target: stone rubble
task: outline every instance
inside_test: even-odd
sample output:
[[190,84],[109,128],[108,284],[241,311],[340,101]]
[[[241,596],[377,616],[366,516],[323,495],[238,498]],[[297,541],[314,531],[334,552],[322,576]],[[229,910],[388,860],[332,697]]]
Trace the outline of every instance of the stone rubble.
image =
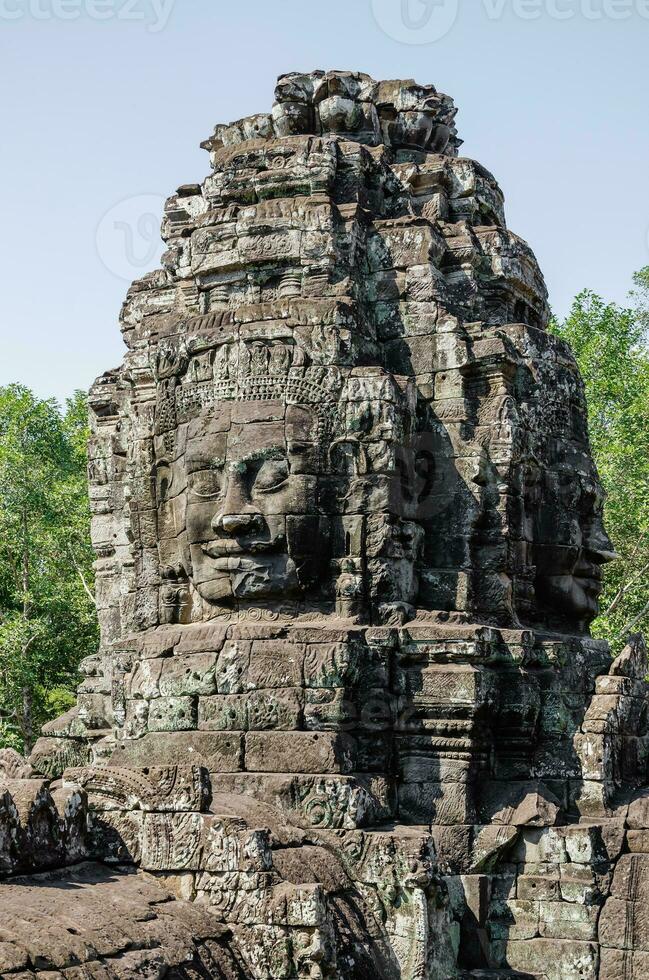
[[203,183],[182,185],[165,206],[163,268],[132,284],[121,312],[125,362],[96,381],[91,392],[90,485],[102,647],[84,662],[76,707],[46,727],[28,762],[5,750],[0,760],[0,939],[0,976],[209,977],[437,980],[520,977],[559,980],[638,980],[649,974],[649,748],[647,654],[642,637],[632,637],[619,659],[588,634],[601,590],[601,567],[615,555],[602,523],[603,494],[589,448],[584,386],[569,348],[550,333],[546,286],[531,249],[505,226],[502,192],[488,170],[460,156],[453,102],[434,88],[347,72],[314,72],[280,77],[273,111],[217,128],[206,142],[213,170]]

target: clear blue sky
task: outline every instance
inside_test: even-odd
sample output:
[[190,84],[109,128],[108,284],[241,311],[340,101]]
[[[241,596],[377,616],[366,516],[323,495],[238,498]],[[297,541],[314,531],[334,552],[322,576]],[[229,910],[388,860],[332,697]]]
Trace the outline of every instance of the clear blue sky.
[[62,398],[120,361],[123,352],[116,318],[128,283],[114,273],[137,275],[158,263],[151,216],[178,184],[201,180],[208,171],[208,155],[197,146],[215,124],[271,108],[275,78],[283,71],[335,68],[360,69],[378,78],[410,77],[433,84],[455,98],[464,154],[478,159],[496,175],[505,191],[509,225],[533,245],[546,275],[555,312],[565,314],[575,293],[587,285],[623,303],[634,271],[649,263],[648,0],[402,0],[364,0],[238,0],[0,0],[0,124],[3,213],[0,384],[20,380],[41,395]]

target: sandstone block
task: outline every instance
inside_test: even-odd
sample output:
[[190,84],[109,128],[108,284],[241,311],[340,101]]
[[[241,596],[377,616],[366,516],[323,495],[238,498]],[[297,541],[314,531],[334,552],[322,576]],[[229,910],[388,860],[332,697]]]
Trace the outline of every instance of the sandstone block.
[[149,704],[148,721],[148,728],[150,732],[171,732],[193,730],[197,728],[197,703],[196,698],[188,697],[161,697],[153,699]]
[[[394,812],[390,784],[382,777],[350,777],[333,775],[269,774],[247,772],[234,774],[212,774],[213,792],[220,794],[240,794],[270,803],[287,813],[299,825],[324,829],[352,829],[377,823],[390,818]],[[287,828],[274,828],[274,834],[287,834]]]
[[518,940],[511,942],[507,948],[508,963],[511,969],[528,974],[543,976],[549,980],[583,980],[587,977],[596,977],[599,957],[596,944],[573,940],[541,939]]
[[143,823],[142,850],[141,865],[143,869],[151,871],[173,871],[198,870],[201,863],[202,851],[203,817],[197,813],[167,814],[145,813]]
[[[574,862],[589,864],[603,862],[613,862],[617,860],[623,850],[625,841],[625,824],[623,819],[618,817],[584,827],[575,825],[564,827],[562,833],[566,841],[566,845],[570,859]],[[587,836],[582,835],[584,828],[587,832]]]
[[477,816],[472,787],[464,783],[423,782],[402,784],[399,788],[399,812],[403,822],[427,825],[431,824],[448,825],[472,823]]
[[498,866],[498,862],[510,851],[511,847],[517,836],[516,828],[509,826],[478,826],[471,828],[471,845],[468,855],[468,869],[474,872],[479,871],[491,871]]
[[235,733],[191,733],[187,732],[169,733],[162,732],[148,734],[142,739],[118,742],[110,761],[110,766],[143,768],[149,765],[158,766],[179,766],[196,765],[206,769],[210,772],[236,772],[242,768],[243,752],[242,736]]
[[625,900],[614,897],[609,898],[602,909],[599,926],[599,939],[603,946],[624,950],[649,952],[649,914],[645,895],[643,894],[635,900]]
[[352,701],[348,692],[343,689],[318,688],[305,690],[304,707],[304,726],[310,730],[339,730],[355,726],[360,720],[357,705]]
[[198,729],[202,731],[245,731],[248,727],[248,695],[216,695],[211,697],[200,697],[198,703],[198,712],[197,721]]
[[87,742],[79,739],[65,738],[48,738],[38,739],[30,757],[30,762],[35,773],[39,773],[50,778],[59,778],[66,768],[85,765],[91,761],[91,749]]
[[550,903],[561,901],[559,877],[527,874],[522,874],[518,878],[516,895],[518,899],[523,900]]
[[283,730],[289,731],[299,728],[302,715],[302,707],[303,697],[301,689],[291,688],[252,691],[247,698],[247,726],[250,731]]
[[505,939],[506,941],[527,940],[534,939],[539,933],[539,903],[533,900],[523,899],[512,899],[504,903],[498,911],[498,915],[491,923],[491,929],[492,937]]
[[64,784],[75,784],[81,786],[88,795],[89,803],[94,810],[142,810],[154,812],[203,811],[209,804],[211,792],[208,771],[197,766],[174,767],[118,768],[111,766],[67,770],[63,776]]
[[249,829],[245,822],[230,818],[216,816],[207,818],[204,822],[202,867],[207,873],[226,872],[244,872],[250,875],[258,872],[269,873],[274,865],[270,846],[270,836],[267,830]]
[[608,872],[596,871],[587,865],[583,865],[568,863],[560,866],[560,896],[563,901],[580,904],[591,905],[601,905],[605,901],[610,889],[612,874]]
[[649,829],[644,829],[640,830],[629,830],[626,836],[628,849],[632,853],[639,853],[649,855]]
[[164,697],[175,697],[197,695],[205,696],[216,693],[216,673],[217,653],[204,653],[185,656],[178,656],[163,660],[159,681],[159,694]]
[[649,829],[649,793],[635,800],[630,804],[627,816],[627,826],[632,830]]
[[126,738],[133,739],[142,737],[147,733],[148,729],[149,713],[150,701],[139,699],[128,699],[125,703],[125,711],[124,734]]
[[616,898],[634,901],[644,895],[645,891],[649,889],[649,857],[642,854],[623,854],[616,864],[611,891],[611,895]]
[[247,688],[247,675],[252,644],[249,640],[228,640],[224,645],[219,655],[216,674],[217,690],[219,694],[242,694]]
[[280,773],[295,767],[295,771],[306,773],[349,773],[354,769],[355,747],[354,739],[347,735],[325,732],[317,733],[295,732],[249,732],[245,737],[245,767],[248,772],[273,772]]
[[649,952],[611,949],[606,947],[601,949],[601,958],[599,976],[599,980],[642,980],[649,975]]
[[540,933],[542,937],[563,940],[595,940],[597,936],[597,918],[599,911],[596,907],[558,901],[541,901],[539,909],[540,921]]
[[136,811],[105,810],[103,811],[91,811],[88,816],[88,845],[91,855],[95,858],[118,864],[139,863],[142,855],[143,819],[143,811]]
[[306,688],[323,688],[328,689],[341,688],[353,684],[358,676],[361,664],[361,653],[362,647],[357,643],[352,642],[344,643],[309,643],[306,648],[304,662],[304,680]]

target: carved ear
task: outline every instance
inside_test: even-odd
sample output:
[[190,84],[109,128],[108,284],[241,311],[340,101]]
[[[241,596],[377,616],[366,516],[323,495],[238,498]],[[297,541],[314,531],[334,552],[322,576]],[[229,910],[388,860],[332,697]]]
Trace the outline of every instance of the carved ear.
[[365,475],[368,471],[368,460],[365,448],[357,437],[344,436],[333,441],[330,446],[328,452],[329,461],[333,472],[354,477]]
[[152,475],[155,481],[156,502],[158,506],[167,500],[169,491],[173,478],[173,472],[169,463],[164,460],[160,460],[153,468]]

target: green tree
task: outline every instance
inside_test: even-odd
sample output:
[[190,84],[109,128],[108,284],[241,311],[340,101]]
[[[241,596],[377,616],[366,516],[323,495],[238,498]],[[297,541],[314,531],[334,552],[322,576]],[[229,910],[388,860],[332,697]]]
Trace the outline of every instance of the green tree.
[[89,507],[86,478],[87,413],[84,394],[76,392],[63,413],[54,400],[38,400],[26,387],[12,385],[0,389],[0,743],[30,752],[41,723],[55,715],[75,683],[78,662],[96,647],[97,629],[92,587],[92,552],[89,540]]
[[587,290],[577,295],[567,320],[553,325],[553,330],[571,345],[585,382],[592,447],[607,496],[606,513],[607,529],[621,557],[606,568],[600,618],[593,625],[594,634],[607,639],[617,653],[630,632],[646,628],[649,617],[649,349],[647,343],[649,324],[649,271],[648,267],[634,277],[636,291],[631,294],[631,304],[627,309],[607,302],[593,292]]

